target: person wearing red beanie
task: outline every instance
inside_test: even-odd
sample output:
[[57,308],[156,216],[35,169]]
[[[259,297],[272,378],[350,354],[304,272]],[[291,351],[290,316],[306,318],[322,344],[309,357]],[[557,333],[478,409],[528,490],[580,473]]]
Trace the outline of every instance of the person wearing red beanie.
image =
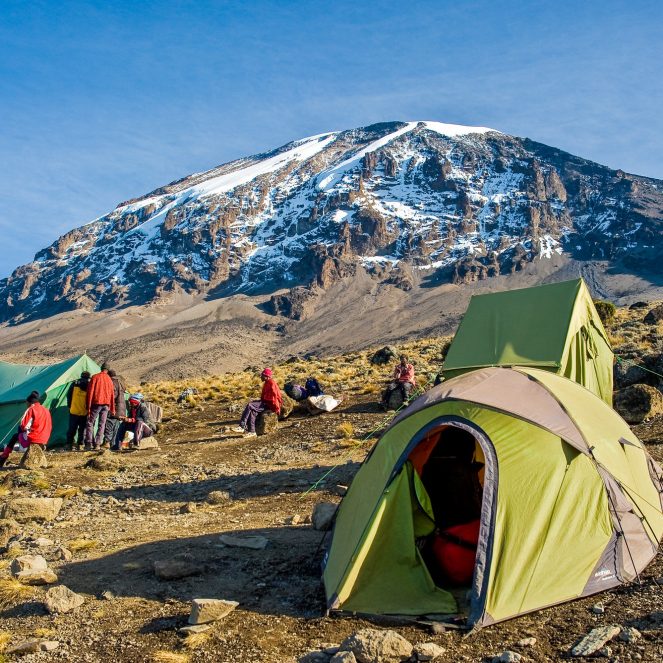
[[249,402],[246,407],[240,420],[239,426],[232,429],[238,432],[244,432],[246,437],[256,437],[255,426],[258,414],[267,410],[279,414],[281,410],[283,399],[277,383],[273,378],[273,374],[271,368],[265,368],[260,375],[263,385],[260,400],[254,400]]

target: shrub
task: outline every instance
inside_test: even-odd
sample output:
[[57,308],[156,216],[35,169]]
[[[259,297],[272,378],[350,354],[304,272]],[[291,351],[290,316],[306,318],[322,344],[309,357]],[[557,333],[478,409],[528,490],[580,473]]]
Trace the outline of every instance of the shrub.
[[600,300],[595,300],[594,303],[598,314],[601,320],[604,325],[608,325],[614,319],[616,311],[616,306],[611,302]]
[[349,439],[353,436],[354,432],[354,427],[352,423],[347,421],[339,424],[336,430],[338,436],[345,439]]

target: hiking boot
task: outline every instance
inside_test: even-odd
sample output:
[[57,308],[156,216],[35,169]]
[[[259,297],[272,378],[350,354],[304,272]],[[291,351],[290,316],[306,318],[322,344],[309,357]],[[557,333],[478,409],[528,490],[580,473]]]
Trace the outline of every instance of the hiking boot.
[[110,445],[109,444],[109,443],[105,441],[99,448],[104,449],[108,449]]
[[243,438],[250,438],[257,437],[257,433],[255,431],[251,432],[250,431],[244,433]]
[[234,426],[229,429],[231,432],[242,433],[246,433],[247,431],[243,428],[240,426]]
[[91,444],[85,444],[84,447],[84,451],[89,452],[87,451],[92,451],[93,448]]

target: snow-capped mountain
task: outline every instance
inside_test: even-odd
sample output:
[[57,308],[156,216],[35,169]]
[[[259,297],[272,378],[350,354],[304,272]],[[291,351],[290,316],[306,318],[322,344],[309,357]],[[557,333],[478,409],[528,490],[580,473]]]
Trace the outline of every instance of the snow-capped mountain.
[[[94,310],[165,300],[180,292],[218,297],[235,293],[267,293],[298,286],[324,287],[363,268],[381,281],[407,290],[424,278],[468,282],[521,269],[526,263],[562,254],[581,259],[619,260],[633,271],[646,268],[663,255],[663,182],[617,171],[535,142],[490,129],[429,122],[393,122],[309,137],[268,152],[236,161],[181,179],[140,198],[121,203],[115,210],[64,235],[0,283],[0,320],[17,322],[75,308]],[[272,297],[273,311],[296,317],[292,301],[307,295],[296,287],[291,297]]]

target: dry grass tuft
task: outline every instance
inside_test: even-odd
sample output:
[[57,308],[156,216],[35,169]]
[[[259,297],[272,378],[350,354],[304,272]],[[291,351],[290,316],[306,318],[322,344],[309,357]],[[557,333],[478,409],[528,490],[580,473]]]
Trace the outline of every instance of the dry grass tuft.
[[54,638],[58,633],[57,629],[50,628],[46,627],[36,628],[33,632],[33,636],[39,638]]
[[79,487],[70,487],[64,488],[64,487],[56,490],[53,497],[57,497],[65,499],[69,499],[83,493]]
[[2,578],[0,581],[0,609],[5,610],[17,604],[26,600],[33,595],[34,591],[32,587],[24,585],[14,578]]
[[353,437],[354,433],[354,425],[350,422],[346,421],[341,423],[337,426],[336,431],[337,436],[345,439],[349,439]]
[[[6,648],[12,637],[12,633],[7,631],[0,631],[0,652],[3,652]],[[0,657],[1,662],[4,657]]]
[[142,568],[141,564],[137,562],[127,562],[122,565],[122,569],[129,570],[137,570]]
[[188,649],[193,650],[198,648],[202,646],[210,639],[212,634],[210,630],[205,632],[197,633],[191,633],[187,635],[183,642],[184,647]]
[[187,663],[191,660],[189,654],[184,654],[163,650],[152,652],[152,659],[153,663]]
[[11,493],[11,487],[9,486],[5,483],[1,484],[0,485],[0,497],[4,497]]
[[75,552],[93,549],[99,545],[99,541],[90,539],[75,539],[68,542],[66,546],[71,552]]

